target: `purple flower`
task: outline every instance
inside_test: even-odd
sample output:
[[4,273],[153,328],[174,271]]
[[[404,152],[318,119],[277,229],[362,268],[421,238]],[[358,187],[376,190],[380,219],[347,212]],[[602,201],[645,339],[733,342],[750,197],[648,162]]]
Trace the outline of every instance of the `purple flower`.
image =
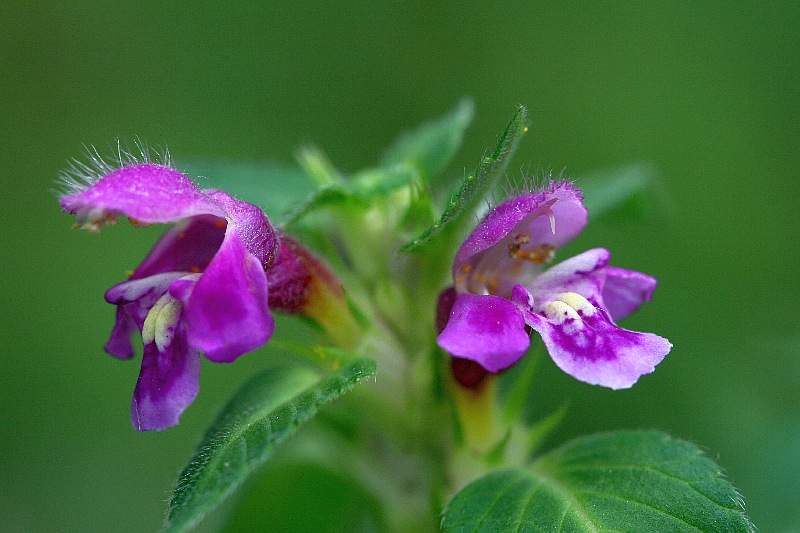
[[644,301],[649,301],[657,283],[655,279],[642,273],[609,266],[609,252],[603,248],[592,249],[546,269],[558,249],[578,235],[586,225],[587,215],[580,194],[569,182],[557,183],[551,181],[546,187],[508,200],[492,210],[465,241],[457,253],[453,269],[454,286],[443,292],[438,315],[446,321],[437,340],[438,344],[455,357],[472,361],[493,373],[509,367],[522,357],[530,345],[529,328],[540,334],[552,358],[561,369],[581,381],[617,389],[631,387],[642,374],[650,373],[671,349],[671,342],[654,334],[633,332],[621,328],[613,322],[633,313]]
[[274,320],[268,307],[268,284],[265,269],[273,259],[279,244],[278,236],[261,210],[217,190],[201,190],[188,178],[168,165],[126,160],[121,168],[114,168],[95,158],[96,170],[83,165],[73,168],[75,176],[65,178],[69,191],[59,202],[64,210],[76,215],[80,226],[93,231],[122,214],[135,224],[174,223],[161,237],[152,250],[127,281],[110,288],[106,293],[106,300],[117,306],[116,323],[104,350],[121,359],[133,358],[132,335],[141,331],[144,348],[143,360],[132,403],[132,423],[138,431],[165,429],[178,423],[181,414],[192,402],[199,391],[200,351],[212,362],[229,362],[267,342],[274,329]]

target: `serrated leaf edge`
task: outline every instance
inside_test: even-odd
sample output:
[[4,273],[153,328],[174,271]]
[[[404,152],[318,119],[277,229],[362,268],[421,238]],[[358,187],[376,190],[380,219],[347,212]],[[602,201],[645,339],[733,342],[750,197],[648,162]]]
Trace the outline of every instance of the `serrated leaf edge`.
[[[183,470],[173,493],[162,529],[165,532],[180,532],[190,530],[210,512],[220,504],[242,483],[249,473],[269,459],[276,446],[294,433],[293,429],[297,428],[312,418],[318,408],[348,391],[361,381],[375,374],[375,363],[365,358],[353,363],[346,368],[330,374],[321,376],[320,380],[285,401],[270,411],[266,418],[293,403],[300,403],[302,397],[310,395],[319,396],[316,401],[309,402],[302,411],[296,408],[300,416],[295,417],[290,427],[276,433],[274,438],[267,442],[262,456],[244,465],[248,472],[224,488],[217,500],[186,522],[173,523],[170,519],[173,511],[182,507],[173,508],[172,503],[178,490],[188,483],[186,474],[210,464],[212,456],[208,452],[218,440],[231,434],[223,429],[216,430],[216,422],[211,428],[187,466]],[[311,389],[323,383],[331,383],[340,382],[330,394],[314,394]],[[249,419],[247,422],[241,421],[237,424],[241,428],[235,432],[242,436],[259,421]],[[213,451],[227,449],[235,440],[226,438],[226,443]],[[344,376],[345,372],[359,366],[349,378]],[[227,404],[219,416],[224,417],[228,411]],[[239,390],[247,388],[250,383],[258,378],[254,377]]]

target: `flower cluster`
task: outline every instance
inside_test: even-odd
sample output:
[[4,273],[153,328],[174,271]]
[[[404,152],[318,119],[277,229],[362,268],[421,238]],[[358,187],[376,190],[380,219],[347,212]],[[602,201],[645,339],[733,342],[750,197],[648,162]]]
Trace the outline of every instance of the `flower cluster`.
[[[289,200],[252,187],[279,188],[292,179],[290,196],[305,199],[285,214],[283,226],[274,226],[260,208],[217,189],[202,189],[164,158],[154,163],[140,144],[142,158],[118,151],[118,161],[108,165],[95,151],[89,164],[77,162],[64,174],[61,208],[77,217],[77,226],[94,232],[124,216],[134,225],[166,224],[154,247],[126,280],[106,290],[105,299],[116,308],[116,320],[104,350],[119,359],[132,360],[140,337],[143,355],[131,407],[131,423],[139,432],[173,427],[199,393],[201,359],[227,364],[271,341],[266,367],[246,382],[223,409],[176,483],[164,528],[187,530],[218,504],[328,404],[350,394],[349,399],[322,416],[285,458],[286,465],[309,463],[355,488],[354,497],[368,496],[367,523],[392,531],[425,531],[437,529],[526,528],[556,529],[578,514],[599,528],[624,522],[645,531],[653,518],[620,501],[648,501],[653,482],[631,477],[667,460],[681,468],[697,463],[697,449],[654,432],[616,432],[575,440],[535,460],[533,455],[566,413],[562,408],[531,425],[525,403],[536,372],[532,359],[500,380],[494,376],[520,362],[535,342],[537,356],[547,350],[558,368],[581,382],[613,389],[627,389],[662,362],[673,346],[665,337],[621,328],[617,323],[651,300],[658,281],[647,274],[610,265],[610,251],[598,247],[556,261],[588,225],[582,190],[560,178],[525,179],[499,202],[483,207],[504,176],[512,152],[527,129],[527,110],[519,105],[495,147],[453,191],[440,211],[434,203],[441,173],[456,152],[473,110],[467,102],[445,117],[403,136],[386,152],[380,165],[351,174],[341,173],[316,149],[302,151],[296,167],[214,164],[240,192],[247,191],[275,210]],[[561,491],[556,482],[577,468],[594,469],[600,456],[610,503],[577,499],[565,522],[564,503],[545,494]],[[734,524],[725,530],[750,531],[749,522],[730,505],[714,506],[687,486],[697,505],[680,495],[675,506],[656,506],[659,516],[685,517],[687,504],[703,511],[691,524]],[[607,206],[628,201],[631,182],[628,174],[608,177]],[[735,497],[713,463],[705,461],[701,474]],[[303,328],[294,320],[277,320],[276,313],[300,316]],[[273,489],[259,485],[247,499]],[[253,170],[264,180],[246,184]],[[336,266],[336,275],[312,248]]]
[[107,290],[106,301],[117,306],[116,322],[105,350],[121,360],[133,357],[132,335],[139,332],[143,342],[143,360],[132,403],[132,423],[137,430],[162,430],[177,424],[181,413],[193,402],[199,391],[200,351],[212,362],[230,362],[268,342],[276,325],[269,307],[288,313],[313,312],[312,292],[338,295],[338,284],[318,259],[292,239],[283,238],[260,209],[218,190],[202,190],[170,165],[126,158],[117,169],[95,158],[95,170],[85,165],[74,169],[81,172],[66,179],[69,191],[59,200],[63,209],[77,216],[79,226],[94,232],[123,214],[135,225],[172,224],[128,280]]
[[[273,227],[260,209],[219,190],[202,190],[167,162],[161,164],[129,157],[113,167],[95,158],[96,168],[77,166],[60,201],[63,209],[77,216],[79,226],[94,232],[123,215],[136,225],[172,224],[128,280],[107,290],[106,301],[117,306],[116,322],[105,350],[112,355],[127,360],[135,355],[131,337],[139,332],[143,342],[143,360],[132,403],[132,423],[137,430],[162,430],[178,423],[179,416],[194,400],[199,391],[200,353],[213,362],[230,362],[268,342],[276,325],[271,311],[304,315],[316,321],[340,347],[352,345],[358,330],[335,277],[324,263],[294,238]],[[438,344],[452,356],[456,379],[466,386],[476,386],[487,373],[496,373],[513,365],[529,349],[531,329],[539,333],[555,363],[575,379],[616,389],[630,387],[641,375],[651,372],[670,350],[672,344],[657,335],[624,330],[615,324],[651,298],[657,280],[642,273],[609,266],[609,251],[598,247],[548,268],[557,250],[580,234],[588,219],[580,193],[570,182],[551,182],[507,200],[490,211],[460,247],[453,262],[453,284],[441,293],[437,310]]]
[[613,322],[631,314],[644,302],[649,301],[656,286],[656,279],[641,273],[609,266],[609,252],[603,248],[592,249],[546,269],[558,249],[578,235],[586,225],[587,215],[580,193],[570,182],[550,182],[544,186],[506,201],[491,210],[458,250],[453,267],[454,284],[440,295],[438,344],[455,357],[475,362],[488,372],[495,373],[511,366],[522,357],[530,345],[529,328],[539,333],[555,363],[565,372],[582,381],[617,389],[631,387],[642,374],[650,373],[672,348],[668,341],[654,334],[633,332],[621,328]]

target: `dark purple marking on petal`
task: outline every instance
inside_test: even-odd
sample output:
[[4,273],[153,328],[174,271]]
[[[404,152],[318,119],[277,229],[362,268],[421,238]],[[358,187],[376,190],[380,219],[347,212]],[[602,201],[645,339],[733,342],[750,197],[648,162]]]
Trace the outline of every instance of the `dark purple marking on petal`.
[[144,355],[141,369],[133,397],[131,415],[132,424],[137,431],[162,430],[178,424],[180,416],[196,397],[199,391],[199,377],[201,364],[198,352],[190,347],[187,341],[185,328],[180,319],[170,344],[160,351],[154,341],[144,345]]
[[257,348],[267,342],[274,330],[274,320],[268,308],[267,278],[261,263],[247,251],[237,232],[228,230],[220,250],[194,287],[185,310],[190,344],[204,352],[206,358],[216,362],[231,362],[241,355]]
[[533,296],[524,286],[517,284],[512,288],[511,302],[517,306],[520,310],[525,311],[532,312],[536,304],[536,302]]
[[207,214],[224,217],[225,213],[217,204],[201,192],[194,183],[181,173],[169,167],[151,163],[144,163],[125,166],[108,174],[86,189],[76,194],[63,197],[60,201],[62,208],[77,215],[79,220],[97,221],[101,222],[109,216],[123,215],[142,223],[169,223],[201,214]]
[[525,330],[525,323],[522,313],[514,304],[503,298],[485,295],[459,294],[453,306],[448,323],[437,339],[438,345],[454,356],[475,361],[491,372],[497,372],[510,366],[523,356],[530,344],[530,339]]
[[654,334],[633,332],[616,326],[604,310],[597,308],[589,312],[570,308],[562,311],[558,314],[551,312],[549,316],[525,312],[526,322],[540,334],[553,360],[563,371],[581,381],[614,389],[630,388],[643,374],[651,373],[669,352],[672,345],[665,339]]

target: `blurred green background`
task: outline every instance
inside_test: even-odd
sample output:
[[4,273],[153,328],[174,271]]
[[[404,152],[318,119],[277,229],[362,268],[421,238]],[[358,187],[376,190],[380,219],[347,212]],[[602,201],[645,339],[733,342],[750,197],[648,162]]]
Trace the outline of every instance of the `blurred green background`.
[[[543,363],[532,411],[543,414],[569,397],[570,413],[550,446],[572,435],[614,427],[657,428],[704,446],[742,492],[750,515],[761,531],[800,531],[800,331],[797,317],[800,174],[800,9],[796,4],[727,3],[680,6],[676,3],[575,3],[567,10],[531,3],[396,2],[268,3],[78,1],[61,3],[11,0],[0,7],[0,174],[3,253],[0,400],[0,529],[11,531],[150,531],[159,526],[171,485],[218,408],[244,378],[263,366],[269,349],[244,357],[232,366],[204,364],[201,395],[175,428],[164,433],[136,434],[127,415],[139,362],[119,362],[101,352],[114,316],[101,294],[145,255],[159,229],[135,230],[123,223],[96,236],[70,230],[72,218],[58,212],[52,180],[71,157],[81,157],[83,142],[103,147],[138,135],[153,144],[167,144],[178,163],[193,156],[289,162],[297,146],[314,141],[345,171],[372,164],[397,133],[446,111],[465,95],[475,99],[477,116],[449,173],[459,179],[495,141],[518,102],[529,105],[533,126],[511,168],[529,163],[581,175],[635,161],[648,161],[660,172],[667,208],[664,216],[645,223],[606,221],[588,228],[573,248],[609,247],[614,264],[654,274],[661,282],[652,304],[624,323],[629,328],[660,333],[676,345],[657,371],[629,391],[613,392],[580,383]],[[203,527],[212,531],[221,519],[217,515]]]

